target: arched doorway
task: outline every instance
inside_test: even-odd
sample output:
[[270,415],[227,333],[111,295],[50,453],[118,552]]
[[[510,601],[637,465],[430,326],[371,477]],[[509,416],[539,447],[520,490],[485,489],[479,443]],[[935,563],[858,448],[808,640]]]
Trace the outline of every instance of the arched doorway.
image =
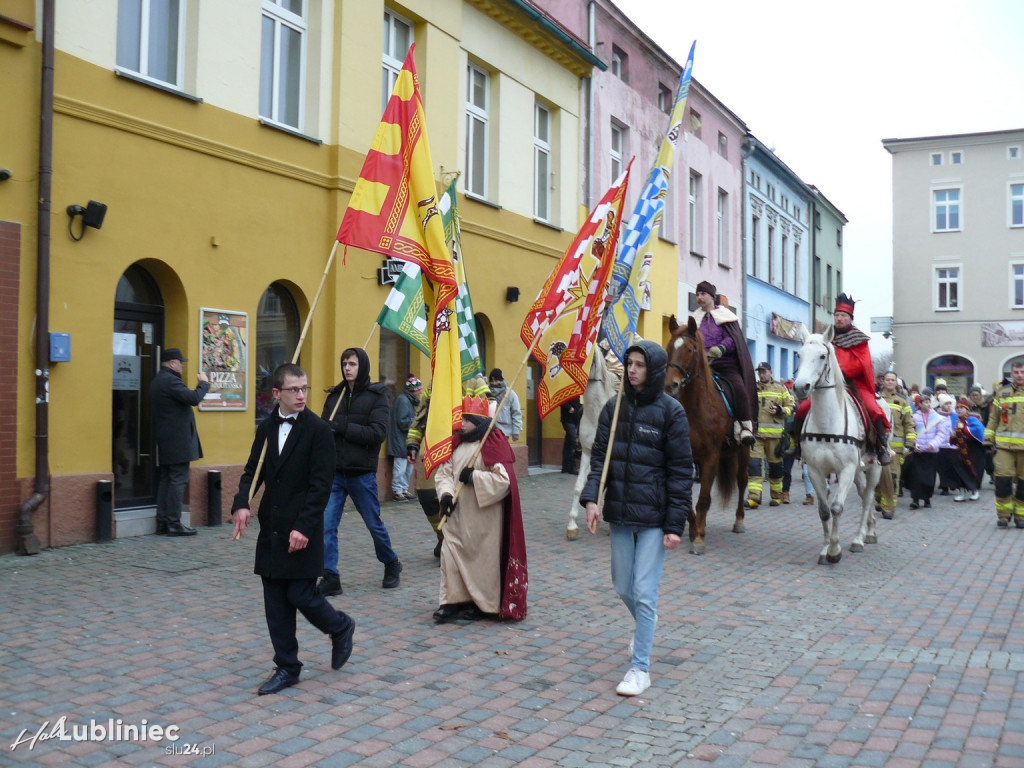
[[276,282],[267,287],[258,304],[255,340],[255,418],[257,426],[275,407],[272,395],[272,373],[279,364],[291,362],[300,334],[299,312],[295,300],[284,285]]
[[955,395],[965,395],[969,390],[975,379],[975,372],[973,362],[959,355],[950,354],[934,358],[927,364],[926,375],[926,385],[934,389],[937,379],[944,379],[949,392]]
[[112,469],[114,477],[114,500],[116,509],[151,506],[155,504],[156,480],[154,446],[150,420],[149,387],[159,368],[158,355],[164,340],[164,309],[162,296],[154,278],[142,267],[133,264],[120,278],[115,297],[113,338],[112,421]]

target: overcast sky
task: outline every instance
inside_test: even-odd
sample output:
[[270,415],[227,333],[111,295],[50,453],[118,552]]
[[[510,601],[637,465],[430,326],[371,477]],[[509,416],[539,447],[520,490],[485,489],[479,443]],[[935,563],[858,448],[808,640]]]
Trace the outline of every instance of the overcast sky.
[[747,123],[748,129],[808,184],[813,184],[850,219],[844,233],[844,288],[857,300],[856,325],[867,332],[870,317],[892,315],[891,155],[881,146],[882,138],[903,138],[1024,128],[1024,0],[885,0],[861,0],[849,3],[794,0],[778,3],[748,0],[613,0],[640,28],[682,66],[692,40],[697,40],[693,76]]

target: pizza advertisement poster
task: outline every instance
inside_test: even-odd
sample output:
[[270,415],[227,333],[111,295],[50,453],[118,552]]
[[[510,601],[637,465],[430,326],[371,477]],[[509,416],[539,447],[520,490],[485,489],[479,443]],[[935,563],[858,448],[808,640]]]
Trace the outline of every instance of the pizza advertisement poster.
[[208,375],[210,380],[210,389],[199,406],[200,410],[243,411],[247,410],[248,328],[248,313],[202,307],[200,311],[200,348],[199,369]]

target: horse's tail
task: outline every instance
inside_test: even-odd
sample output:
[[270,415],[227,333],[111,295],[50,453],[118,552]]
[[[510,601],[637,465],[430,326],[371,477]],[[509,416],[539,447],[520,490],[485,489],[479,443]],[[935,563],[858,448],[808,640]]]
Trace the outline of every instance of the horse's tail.
[[723,450],[720,456],[718,470],[717,485],[724,505],[728,505],[736,482],[737,473],[738,451],[727,451]]

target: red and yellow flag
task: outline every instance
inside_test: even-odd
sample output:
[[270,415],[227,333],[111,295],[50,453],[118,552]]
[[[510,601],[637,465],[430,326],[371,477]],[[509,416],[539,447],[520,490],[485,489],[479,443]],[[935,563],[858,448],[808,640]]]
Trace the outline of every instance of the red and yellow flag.
[[537,391],[538,411],[542,419],[563,403],[582,394],[586,388],[589,368],[588,363],[606,304],[606,293],[614,262],[631,161],[625,172],[606,193],[591,213],[549,277],[527,315],[521,329],[521,339],[529,347],[539,332],[542,337],[531,355],[545,367]]
[[458,288],[454,266],[446,241],[426,129],[425,117],[413,55],[415,44],[409,50],[358,179],[337,236],[338,242],[418,264],[424,275],[424,298],[430,312],[431,364],[433,374],[431,404],[422,445],[427,475],[451,456],[453,430],[461,425],[461,365],[455,304]]

